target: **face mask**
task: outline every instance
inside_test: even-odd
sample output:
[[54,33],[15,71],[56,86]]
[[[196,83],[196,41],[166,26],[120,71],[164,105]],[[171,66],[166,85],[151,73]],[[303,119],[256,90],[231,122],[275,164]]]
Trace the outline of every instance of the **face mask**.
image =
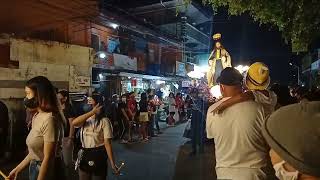
[[86,113],[90,112],[93,108],[93,106],[89,104],[85,104],[83,107],[83,111]]
[[34,109],[38,107],[38,105],[39,105],[37,101],[34,97],[30,99],[26,98],[24,98],[24,106],[30,109]]
[[274,167],[276,174],[277,177],[281,180],[297,180],[298,178],[298,171],[292,172],[290,172],[286,171],[283,165],[284,165],[285,161],[282,161],[282,162],[275,164]]

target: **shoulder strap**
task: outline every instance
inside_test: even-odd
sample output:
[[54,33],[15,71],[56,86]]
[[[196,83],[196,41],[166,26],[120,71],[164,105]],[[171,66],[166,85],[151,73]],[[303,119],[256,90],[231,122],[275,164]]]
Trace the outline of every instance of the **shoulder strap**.
[[84,143],[83,132],[84,125],[83,125],[80,130],[80,137],[82,141],[83,142],[81,142],[83,147],[84,147]]

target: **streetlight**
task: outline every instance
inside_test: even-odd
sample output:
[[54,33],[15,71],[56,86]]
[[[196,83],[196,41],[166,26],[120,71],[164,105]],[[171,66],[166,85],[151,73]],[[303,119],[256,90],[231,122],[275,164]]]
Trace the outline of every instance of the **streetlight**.
[[297,68],[298,74],[297,72],[298,78],[298,85],[300,85],[300,67],[290,62],[289,65],[294,67]]
[[110,23],[110,25],[113,29],[117,29],[119,26],[119,25],[114,23]]
[[105,53],[101,53],[100,52],[99,57],[102,59],[106,58],[106,54]]

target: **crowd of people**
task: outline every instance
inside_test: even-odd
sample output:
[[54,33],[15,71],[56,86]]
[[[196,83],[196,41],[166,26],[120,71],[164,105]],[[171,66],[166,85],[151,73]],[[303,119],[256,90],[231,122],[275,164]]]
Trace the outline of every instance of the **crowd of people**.
[[106,105],[107,111],[107,115],[111,121],[114,128],[114,140],[120,139],[120,142],[125,144],[135,142],[147,142],[150,138],[155,137],[162,133],[159,124],[162,119],[158,111],[162,110],[161,111],[165,113],[165,120],[167,127],[175,126],[176,123],[183,122],[191,117],[190,106],[191,108],[192,101],[189,95],[184,98],[182,94],[178,93],[175,95],[171,92],[166,100],[154,94],[153,90],[149,89],[140,94],[140,100],[137,102],[136,94],[133,92],[124,94],[120,97],[116,94],[112,96],[112,101],[110,105]]
[[219,76],[218,81],[223,98],[208,108],[206,123],[206,131],[208,139],[214,139],[215,147],[216,173],[218,179],[257,180],[270,180],[274,179],[287,180],[303,180],[308,179],[313,180],[320,179],[320,160],[318,151],[319,143],[320,112],[319,89],[313,89],[309,91],[302,87],[289,88],[278,84],[270,85],[269,68],[264,64],[260,62],[253,63],[244,77],[235,69],[230,67],[223,70]]
[[69,93],[64,90],[58,91],[46,77],[38,76],[27,81],[25,88],[26,97],[24,99],[24,105],[27,109],[27,122],[29,129],[29,133],[26,142],[28,148],[26,157],[8,175],[7,179],[16,179],[21,171],[29,167],[29,180],[72,179],[71,172],[74,168],[74,163],[73,153],[75,134],[75,128],[79,129],[79,138],[81,145],[77,159],[76,167],[78,170],[80,180],[99,179],[106,179],[107,173],[107,161],[109,160],[112,169],[115,174],[119,174],[119,169],[114,158],[113,153],[111,140],[113,136],[112,126],[110,121],[106,116],[103,107],[103,97],[99,94],[93,94],[87,98],[84,110],[85,113],[79,116],[75,114],[69,100]]
[[[218,179],[260,180],[269,179],[293,180],[320,179],[320,158],[317,150],[319,146],[320,108],[320,92],[318,88],[308,89],[299,86],[289,87],[278,84],[270,85],[269,67],[260,62],[256,62],[250,66],[249,70],[244,76],[232,67],[228,67],[223,70],[217,80],[223,97],[218,100],[209,101],[205,91],[201,90],[200,86],[191,88],[187,95],[170,93],[165,101],[161,95],[157,95],[150,89],[137,95],[133,92],[120,95],[114,94],[111,98],[111,103],[106,103],[105,97],[95,91],[86,97],[79,113],[73,106],[67,90],[57,90],[46,77],[40,76],[31,79],[26,83],[24,104],[27,114],[27,124],[29,132],[26,142],[28,148],[26,157],[10,172],[8,179],[15,179],[23,169],[29,166],[29,180],[72,179],[72,173],[76,167],[80,180],[99,179],[106,179],[108,164],[108,160],[114,174],[120,174],[120,169],[113,154],[112,141],[117,141],[122,144],[145,143],[162,134],[160,123],[161,118],[158,111],[164,111],[166,115],[165,121],[168,127],[174,126],[178,123],[189,120],[190,124],[192,144],[192,154],[203,151],[203,143],[205,138],[214,139],[215,147],[216,171]],[[0,134],[5,130],[0,129]]]
[[171,93],[167,100],[154,94],[153,90],[149,89],[141,93],[138,99],[134,92],[119,95],[115,94],[111,97],[111,103],[107,102],[105,97],[95,91],[91,95],[85,96],[84,100],[78,108],[74,107],[67,90],[59,89],[55,88],[47,78],[42,76],[38,76],[29,80],[26,84],[25,91],[24,105],[26,108],[26,123],[28,130],[26,157],[9,174],[8,179],[16,179],[21,171],[29,165],[29,180],[44,179],[72,179],[76,167],[80,180],[97,179],[106,179],[108,160],[114,174],[119,174],[120,170],[116,163],[112,148],[112,141],[118,142],[122,144],[141,143],[146,143],[152,138],[159,136],[162,132],[160,126],[160,117],[158,112],[161,108],[165,113],[165,121],[168,128],[191,117],[190,109],[192,101],[189,95],[185,99],[180,92],[175,95]]

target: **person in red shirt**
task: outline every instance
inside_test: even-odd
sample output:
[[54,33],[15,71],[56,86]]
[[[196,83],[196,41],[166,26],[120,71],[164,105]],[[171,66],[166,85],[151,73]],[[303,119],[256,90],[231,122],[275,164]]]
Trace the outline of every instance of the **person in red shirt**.
[[177,120],[179,120],[180,122],[181,119],[184,106],[184,104],[181,93],[177,93],[176,96],[175,100],[176,102],[176,108],[178,112],[178,116]]
[[132,130],[134,123],[135,118],[137,110],[137,103],[136,101],[134,92],[130,92],[132,93],[129,93],[127,104],[128,108],[127,106],[128,111],[129,123],[129,130],[128,132],[129,136],[128,141],[131,142],[132,142]]

